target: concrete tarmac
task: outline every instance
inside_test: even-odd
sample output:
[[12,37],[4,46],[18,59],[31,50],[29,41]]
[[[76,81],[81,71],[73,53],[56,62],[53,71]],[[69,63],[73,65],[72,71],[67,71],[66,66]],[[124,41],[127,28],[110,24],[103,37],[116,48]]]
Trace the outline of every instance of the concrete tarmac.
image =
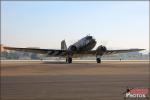
[[127,87],[132,88],[142,88],[140,87],[149,88],[149,61],[123,62],[109,62],[105,61],[100,64],[96,64],[96,62],[75,62],[72,64],[66,64],[62,62],[42,62],[22,61],[24,62],[18,61],[2,61],[1,64],[1,99],[4,100],[124,100],[124,93]]

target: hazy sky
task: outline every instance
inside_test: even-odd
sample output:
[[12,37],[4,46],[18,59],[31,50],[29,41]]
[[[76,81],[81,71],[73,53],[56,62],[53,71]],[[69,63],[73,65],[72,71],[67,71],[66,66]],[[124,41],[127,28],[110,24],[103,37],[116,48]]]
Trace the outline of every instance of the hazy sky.
[[140,48],[149,49],[149,2],[147,1],[105,1],[84,1],[86,2],[80,1],[42,1],[19,1],[3,1],[1,6],[1,26],[2,44],[9,45],[7,46],[28,47],[53,48],[60,49],[60,40],[65,39],[68,45],[89,34],[95,37],[97,41],[97,46],[103,44],[110,48],[116,49],[120,48]]

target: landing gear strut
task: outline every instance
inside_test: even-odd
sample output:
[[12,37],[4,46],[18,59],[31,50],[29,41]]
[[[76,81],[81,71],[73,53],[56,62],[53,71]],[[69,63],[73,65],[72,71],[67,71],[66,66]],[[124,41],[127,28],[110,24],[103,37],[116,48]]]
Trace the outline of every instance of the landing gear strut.
[[68,51],[67,54],[66,59],[66,63],[72,63],[72,58],[73,54],[72,51]]
[[70,57],[66,58],[66,63],[72,63],[72,59],[73,58]]

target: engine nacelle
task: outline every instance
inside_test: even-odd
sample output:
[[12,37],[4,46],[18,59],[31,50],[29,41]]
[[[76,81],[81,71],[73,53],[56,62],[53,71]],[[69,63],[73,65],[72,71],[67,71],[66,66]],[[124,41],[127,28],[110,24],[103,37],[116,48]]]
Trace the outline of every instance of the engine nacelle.
[[70,46],[69,46],[68,50],[71,51],[77,51],[77,47],[73,45],[72,45]]
[[97,47],[96,52],[97,50],[97,55],[101,55],[108,50],[107,49],[105,46],[103,46],[101,45]]

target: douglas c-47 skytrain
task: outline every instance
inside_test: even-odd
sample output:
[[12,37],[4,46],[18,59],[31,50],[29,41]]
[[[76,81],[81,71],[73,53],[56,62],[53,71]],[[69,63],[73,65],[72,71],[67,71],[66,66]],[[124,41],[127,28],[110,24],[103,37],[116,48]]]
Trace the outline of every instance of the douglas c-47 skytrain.
[[83,56],[87,56],[94,55],[96,58],[97,63],[101,63],[101,57],[104,55],[114,54],[119,53],[123,53],[139,51],[143,50],[145,49],[135,49],[119,50],[107,50],[107,48],[106,47],[102,45],[98,46],[96,50],[91,50],[95,47],[96,43],[96,40],[91,36],[88,36],[84,37],[75,43],[71,45],[67,48],[65,41],[64,39],[61,43],[61,48],[60,50],[52,49],[44,49],[28,48],[24,48],[8,47],[4,47],[4,49],[9,50],[14,50],[19,51],[30,52],[42,54],[45,54],[50,57],[65,57],[66,59],[66,63],[72,63],[72,58],[75,58]]

